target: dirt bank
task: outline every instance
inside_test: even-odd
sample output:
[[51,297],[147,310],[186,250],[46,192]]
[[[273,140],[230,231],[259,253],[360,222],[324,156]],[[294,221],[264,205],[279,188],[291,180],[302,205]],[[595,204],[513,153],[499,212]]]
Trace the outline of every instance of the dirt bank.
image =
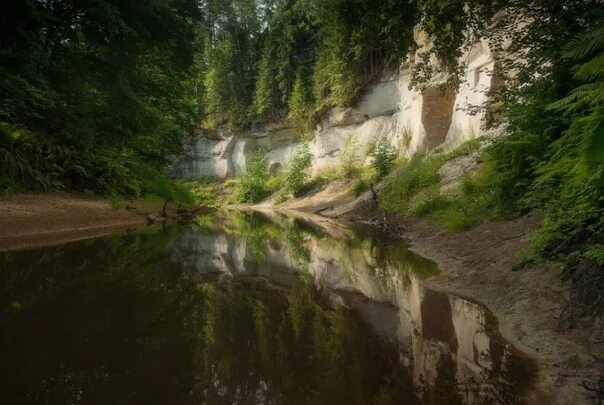
[[145,225],[146,219],[144,215],[139,215],[124,209],[113,210],[107,200],[67,194],[21,194],[0,198],[0,251],[29,248],[54,244],[103,235],[117,230],[133,228]]
[[583,323],[569,329],[560,329],[558,318],[567,299],[568,287],[561,282],[559,270],[550,266],[511,271],[517,255],[529,245],[531,236],[539,221],[537,214],[510,221],[486,224],[471,230],[456,233],[444,232],[429,222],[423,221],[405,224],[402,234],[412,242],[415,251],[438,262],[443,272],[439,276],[426,280],[426,284],[434,288],[471,297],[487,305],[499,318],[501,331],[504,336],[535,357],[539,362],[541,370],[539,384],[542,392],[550,394],[540,400],[533,399],[532,403],[579,404],[598,403],[596,394],[586,389],[585,385],[595,389],[604,370],[604,345],[593,324]]
[[[484,304],[498,317],[503,335],[537,360],[540,367],[537,387],[531,398],[527,399],[528,404],[596,404],[598,394],[592,389],[597,389],[600,376],[604,375],[604,326],[602,320],[583,320],[571,328],[560,328],[558,318],[568,297],[568,286],[561,282],[559,270],[552,265],[513,271],[512,268],[519,254],[530,246],[531,239],[540,221],[538,213],[513,220],[486,224],[462,232],[449,232],[428,221],[400,221],[388,219],[385,232],[407,239],[415,251],[434,260],[440,265],[441,275],[425,280],[427,286],[446,292],[464,296]],[[357,199],[341,191],[345,184],[330,185],[310,197],[280,205],[278,209],[294,209],[316,213],[342,221],[383,224],[384,217],[377,214],[370,195],[366,194]]]

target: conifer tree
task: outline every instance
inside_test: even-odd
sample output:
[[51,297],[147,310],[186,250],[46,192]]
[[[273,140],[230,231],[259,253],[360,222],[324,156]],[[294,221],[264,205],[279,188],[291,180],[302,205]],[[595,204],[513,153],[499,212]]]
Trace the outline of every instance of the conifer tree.
[[288,117],[291,122],[302,126],[308,119],[309,112],[308,97],[307,90],[302,75],[298,72],[288,103],[288,111],[289,109]]
[[262,59],[260,63],[256,87],[253,98],[253,111],[255,116],[265,121],[269,121],[278,118],[279,114],[283,107],[280,101],[275,73],[275,68],[273,62],[273,52],[269,43],[264,50]]

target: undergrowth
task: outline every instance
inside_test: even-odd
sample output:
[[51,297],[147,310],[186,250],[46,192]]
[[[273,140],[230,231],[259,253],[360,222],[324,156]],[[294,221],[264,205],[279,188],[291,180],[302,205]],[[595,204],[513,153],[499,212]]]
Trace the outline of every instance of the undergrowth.
[[304,142],[295,154],[291,158],[288,166],[283,174],[270,175],[268,168],[268,162],[266,157],[259,151],[255,152],[250,158],[246,168],[245,172],[233,180],[234,188],[233,201],[239,203],[256,203],[260,202],[273,194],[277,203],[282,202],[291,197],[298,197],[309,191],[315,184],[310,180],[307,170],[311,163],[312,156],[310,152],[308,143]]
[[235,202],[246,203],[256,203],[261,201],[268,196],[270,192],[268,185],[269,175],[267,158],[261,153],[256,151],[250,158],[244,173],[236,179],[234,190],[234,196]]
[[477,140],[471,140],[448,152],[443,151],[425,155],[416,155],[408,160],[404,159],[399,160],[391,174],[385,178],[380,197],[380,208],[386,212],[401,215],[405,218],[422,217],[430,217],[437,220],[449,228],[455,230],[468,227],[478,222],[482,219],[490,216],[489,210],[485,208],[485,200],[487,187],[483,175],[467,176],[463,179],[461,187],[462,193],[443,193],[440,189],[441,178],[439,171],[445,163],[460,157],[472,154],[479,149],[481,143]]
[[100,195],[115,196],[135,196],[154,195],[168,200],[188,203],[193,201],[186,187],[168,179],[157,166],[147,163],[133,151],[129,149],[122,150],[94,148],[79,144],[56,143],[46,138],[10,125],[4,123],[0,125],[0,194],[29,191],[54,191],[81,192]]

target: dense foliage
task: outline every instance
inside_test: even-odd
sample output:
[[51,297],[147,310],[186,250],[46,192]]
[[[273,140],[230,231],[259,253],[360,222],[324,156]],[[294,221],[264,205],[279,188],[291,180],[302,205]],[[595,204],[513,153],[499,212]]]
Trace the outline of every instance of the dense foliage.
[[204,93],[199,105],[207,126],[245,127],[257,123],[290,119],[294,124],[303,125],[324,107],[350,104],[366,84],[388,68],[395,68],[412,45],[412,31],[415,15],[415,6],[407,0],[338,0],[334,1],[312,0],[231,0],[206,2],[207,27],[203,32],[205,47],[201,65],[200,87]]
[[190,75],[194,54],[196,21],[200,15],[195,0],[171,0],[141,3],[113,0],[96,0],[91,2],[22,0],[3,2],[1,7],[0,68],[0,122],[2,126],[0,149],[3,159],[0,175],[1,190],[24,188],[83,190],[102,192],[137,193],[146,189],[145,182],[150,174],[155,178],[161,177],[157,169],[185,131],[193,128],[195,120],[195,105],[190,96]]
[[288,120],[303,127],[324,107],[352,103],[365,84],[389,68],[394,68],[411,45],[416,6],[406,0],[341,0],[333,1],[311,0],[162,0],[144,4],[119,0],[97,0],[86,2],[67,0],[11,0],[2,4],[0,91],[0,123],[2,127],[0,150],[4,158],[0,180],[2,191],[25,189],[57,189],[129,194],[148,192],[143,173],[163,177],[158,170],[170,154],[178,151],[179,139],[201,126],[239,128],[270,121]]

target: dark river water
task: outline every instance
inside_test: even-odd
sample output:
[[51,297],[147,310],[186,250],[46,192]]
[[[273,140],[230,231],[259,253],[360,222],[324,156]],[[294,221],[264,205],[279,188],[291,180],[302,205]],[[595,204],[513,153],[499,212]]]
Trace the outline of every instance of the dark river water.
[[519,403],[531,385],[536,365],[500,336],[497,319],[480,304],[425,288],[421,280],[439,272],[436,264],[409,251],[404,245],[367,237],[326,221],[314,222],[273,213],[235,212],[225,216],[200,218],[197,225],[152,227],[142,231],[41,249],[0,254],[0,404],[465,404]]

